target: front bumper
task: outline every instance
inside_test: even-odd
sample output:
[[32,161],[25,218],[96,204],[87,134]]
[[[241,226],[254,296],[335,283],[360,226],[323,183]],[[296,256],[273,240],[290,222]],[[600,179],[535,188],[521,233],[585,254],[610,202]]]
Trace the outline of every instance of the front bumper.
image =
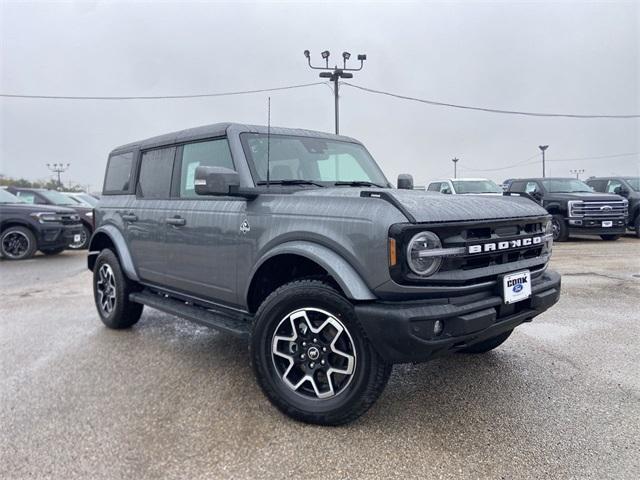
[[65,247],[74,242],[73,241],[74,235],[82,233],[82,226],[81,222],[76,224],[62,225],[60,224],[43,226],[40,231],[38,242],[38,248],[55,249]]
[[[584,217],[580,218],[568,217],[566,220],[568,224],[570,234],[595,235],[604,235],[609,234],[614,235],[625,234],[627,221],[626,217],[596,218]],[[602,227],[602,221],[612,221],[612,227]]]
[[[556,303],[560,295],[561,278],[558,273],[548,270],[532,284],[532,294],[529,299],[506,306],[499,294],[481,298],[474,294],[463,300],[457,298],[403,302],[377,302],[357,304],[355,310],[368,338],[372,343],[379,354],[389,363],[423,362],[442,355],[462,349],[470,345],[498,335],[534,318]],[[436,320],[442,320],[444,327],[442,333],[434,335],[434,324]]]

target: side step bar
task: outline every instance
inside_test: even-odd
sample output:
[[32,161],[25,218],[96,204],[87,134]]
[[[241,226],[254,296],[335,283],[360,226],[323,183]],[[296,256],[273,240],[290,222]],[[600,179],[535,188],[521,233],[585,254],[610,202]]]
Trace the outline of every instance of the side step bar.
[[236,315],[228,314],[225,312],[208,309],[147,291],[130,293],[129,297],[130,301],[142,304],[161,311],[167,313],[225,332],[242,337],[248,337],[250,334],[250,323],[240,314]]

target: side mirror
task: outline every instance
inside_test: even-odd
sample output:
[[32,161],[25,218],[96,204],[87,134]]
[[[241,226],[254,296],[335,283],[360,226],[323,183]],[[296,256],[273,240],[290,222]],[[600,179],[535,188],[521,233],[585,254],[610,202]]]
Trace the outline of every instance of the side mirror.
[[235,171],[224,167],[198,166],[196,169],[194,183],[196,195],[208,195],[227,196],[237,194],[240,184],[239,174]]
[[412,190],[414,187],[414,183],[412,175],[408,174],[400,174],[399,176],[398,174],[397,184],[397,188],[400,189],[405,189]]
[[626,197],[629,195],[629,191],[625,188],[621,186],[614,188],[614,193],[621,196]]
[[451,194],[451,190],[448,188],[446,188],[440,193],[445,194]]

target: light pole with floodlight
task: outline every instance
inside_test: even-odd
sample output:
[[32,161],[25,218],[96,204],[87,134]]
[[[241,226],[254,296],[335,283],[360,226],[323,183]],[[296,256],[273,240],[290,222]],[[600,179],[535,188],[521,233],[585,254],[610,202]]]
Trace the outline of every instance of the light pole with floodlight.
[[549,145],[540,145],[539,148],[541,150],[542,154],[542,160],[543,174],[543,178],[547,177],[546,176],[545,165],[545,152]]
[[325,67],[311,65],[310,51],[305,49],[304,54],[308,61],[310,69],[324,70],[318,75],[322,78],[327,78],[334,83],[334,97],[335,119],[335,133],[339,135],[339,78],[353,78],[353,74],[348,72],[358,71],[363,68],[363,64],[367,57],[366,54],[360,54],[356,57],[360,62],[360,68],[347,68],[346,64],[351,55],[349,52],[342,52],[343,63],[343,67],[339,69],[337,65],[333,68],[329,68],[329,59],[330,53],[327,49],[321,53],[321,57],[325,60]]

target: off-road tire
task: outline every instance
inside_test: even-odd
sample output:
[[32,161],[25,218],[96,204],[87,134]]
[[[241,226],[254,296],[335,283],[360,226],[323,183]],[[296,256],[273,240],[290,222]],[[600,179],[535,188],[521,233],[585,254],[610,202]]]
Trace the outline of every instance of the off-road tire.
[[[32,231],[25,227],[21,226],[11,226],[4,230],[0,235],[0,256],[8,260],[23,260],[31,258],[35,253],[37,249],[37,241],[35,236]],[[12,237],[18,243],[10,245]]]
[[567,223],[562,215],[558,214],[552,215],[553,236],[554,236],[553,240],[557,242],[563,242],[569,239],[569,231]]
[[483,341],[472,345],[461,350],[461,352],[465,353],[476,354],[480,354],[488,352],[496,348],[506,341],[512,333],[513,329],[503,333],[496,336]]
[[608,234],[602,234],[604,235],[600,235],[601,239],[605,241],[614,241],[618,240],[621,236],[622,235]]
[[[324,281],[305,279],[291,282],[280,287],[268,296],[260,306],[255,317],[250,344],[250,356],[255,375],[258,383],[269,400],[285,414],[299,421],[322,425],[339,425],[351,422],[365,413],[376,401],[384,389],[392,369],[392,365],[385,363],[368,340],[357,318],[352,304],[335,289]],[[329,313],[343,325],[352,342],[355,361],[352,377],[343,389],[330,398],[308,398],[286,384],[278,370],[272,352],[274,335],[278,326],[293,313],[302,309],[309,310],[317,309]]]
[[[94,300],[100,317],[103,323],[108,327],[112,329],[123,329],[131,327],[138,322],[143,310],[143,305],[129,301],[129,294],[139,290],[139,286],[134,282],[128,279],[122,270],[117,256],[111,249],[105,249],[101,251],[96,260],[93,272],[93,280]],[[105,270],[110,270],[113,278],[113,286],[110,287],[114,295],[113,307],[107,311],[101,304],[101,297],[100,292],[102,288],[100,281],[104,281],[101,277],[101,269],[106,266]]]
[[48,249],[40,249],[40,250],[44,255],[51,256],[57,255],[64,251],[67,248],[63,247],[62,248]]
[[634,224],[636,238],[640,238],[640,214],[639,212],[636,216]]
[[81,243],[76,244],[72,243],[69,244],[68,247],[71,250],[80,250],[87,249],[91,238],[91,231],[86,225],[82,225],[82,234]]

